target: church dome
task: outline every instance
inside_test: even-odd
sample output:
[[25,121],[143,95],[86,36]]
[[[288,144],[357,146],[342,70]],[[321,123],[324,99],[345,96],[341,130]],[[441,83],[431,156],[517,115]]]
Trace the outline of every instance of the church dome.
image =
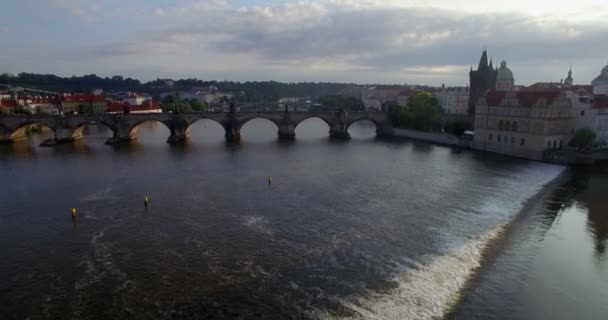
[[599,83],[608,83],[608,65],[606,65],[601,71],[599,76],[595,78],[592,82],[592,84]]
[[514,77],[512,72],[507,66],[507,64],[505,60],[503,60],[500,65],[500,67],[497,71],[497,80],[507,80],[514,81]]

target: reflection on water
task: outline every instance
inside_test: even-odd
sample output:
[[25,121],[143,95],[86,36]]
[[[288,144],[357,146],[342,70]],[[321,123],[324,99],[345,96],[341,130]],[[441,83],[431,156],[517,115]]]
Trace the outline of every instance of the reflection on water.
[[[233,319],[438,319],[468,277],[479,266],[482,249],[521,209],[525,201],[562,172],[563,167],[470,152],[455,152],[449,148],[418,143],[373,139],[374,126],[350,126],[351,141],[329,141],[328,126],[320,120],[311,119],[297,127],[295,142],[278,142],[276,127],[263,121],[243,130],[243,144],[226,147],[222,128],[200,121],[190,128],[191,140],[186,146],[173,147],[166,144],[168,131],[163,124],[145,123],[138,129],[138,141],[114,147],[103,145],[109,132],[87,130],[82,142],[57,148],[41,148],[34,144],[24,155],[8,152],[0,155],[0,252],[0,308],[4,319],[111,319],[164,319],[168,318]],[[72,224],[69,208],[78,207],[77,224]],[[143,195],[151,197],[149,207],[143,207]],[[268,175],[274,177],[271,187],[267,182]],[[563,215],[554,216],[554,227]]]

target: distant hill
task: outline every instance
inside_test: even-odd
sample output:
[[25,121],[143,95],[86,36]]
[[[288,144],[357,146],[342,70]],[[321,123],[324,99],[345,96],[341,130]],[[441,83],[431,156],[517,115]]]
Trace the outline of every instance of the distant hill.
[[286,83],[271,81],[249,82],[219,81],[207,81],[196,79],[183,79],[172,81],[164,79],[158,79],[143,83],[136,79],[119,76],[107,77],[100,77],[94,74],[81,76],[64,77],[48,74],[21,73],[17,75],[4,74],[0,75],[0,84],[25,87],[35,89],[59,92],[90,92],[97,88],[106,91],[133,91],[157,94],[162,92],[188,90],[193,87],[208,86],[214,85],[222,92],[234,92],[240,101],[275,101],[280,98],[291,97],[309,97],[313,98],[344,94],[351,95],[360,91],[360,85],[349,83],[308,82],[292,83]]

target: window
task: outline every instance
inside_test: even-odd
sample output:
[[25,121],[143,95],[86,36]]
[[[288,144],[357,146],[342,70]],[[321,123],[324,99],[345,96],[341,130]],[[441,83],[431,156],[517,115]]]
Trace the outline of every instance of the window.
[[515,120],[513,123],[512,121],[511,127],[511,131],[517,131],[518,127],[517,123]]
[[583,110],[580,111],[580,116],[584,116],[585,115],[585,111]]
[[514,144],[515,142],[515,138],[513,137],[511,137],[511,144]]
[[563,142],[561,139],[559,142],[559,149],[562,149]]
[[503,122],[501,119],[499,122],[498,128],[499,126],[499,130],[503,130]]
[[553,141],[553,147],[554,149],[557,148],[557,141]]
[[524,146],[526,142],[524,138],[521,138],[520,142],[520,146]]
[[497,141],[500,142],[501,142],[501,137],[499,134],[497,137]]
[[494,135],[490,134],[488,136],[488,141],[492,141],[493,136]]
[[505,131],[509,131],[510,129],[510,125],[511,127],[510,121],[506,121],[504,127]]
[[547,144],[547,148],[551,148],[551,141],[548,141]]

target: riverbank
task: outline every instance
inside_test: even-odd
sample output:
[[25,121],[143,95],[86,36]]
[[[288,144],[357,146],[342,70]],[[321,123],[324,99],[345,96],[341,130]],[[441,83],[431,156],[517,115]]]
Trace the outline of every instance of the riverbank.
[[531,157],[525,154],[517,155],[498,151],[500,150],[491,150],[475,147],[473,141],[455,135],[443,133],[421,131],[398,128],[393,128],[393,137],[411,139],[441,145],[448,146],[498,154],[510,157],[561,165],[574,166],[591,166],[608,162],[608,151],[586,154],[577,152],[574,150],[568,149],[550,150],[537,157]]
[[405,138],[443,145],[464,148],[471,148],[471,141],[454,135],[442,133],[420,131],[414,130],[397,128],[393,128],[393,137],[401,138]]

